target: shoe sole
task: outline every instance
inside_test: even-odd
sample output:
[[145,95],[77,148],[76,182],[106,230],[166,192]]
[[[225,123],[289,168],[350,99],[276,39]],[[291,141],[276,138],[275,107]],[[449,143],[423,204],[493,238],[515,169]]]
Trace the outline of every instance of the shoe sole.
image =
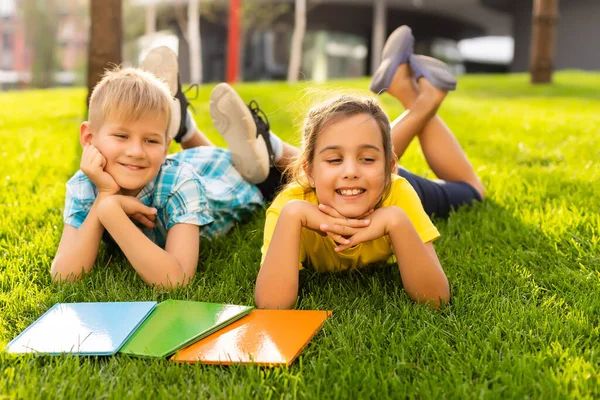
[[220,83],[211,91],[209,106],[211,118],[214,126],[224,139],[231,154],[232,164],[248,182],[255,184],[263,182],[269,174],[269,157],[266,144],[262,136],[257,137],[256,125],[252,116],[246,105],[233,88],[225,83]]
[[150,50],[141,63],[140,68],[152,73],[167,84],[173,98],[177,92],[178,84],[178,61],[177,56],[168,46],[160,46]]
[[[411,67],[415,73],[417,79],[422,76],[426,79],[435,87],[441,90],[448,91],[456,90],[457,80],[452,73],[451,73],[447,64],[437,59],[431,57],[420,55],[414,55],[410,60]],[[416,73],[420,72],[420,76]]]
[[408,26],[404,25],[393,31],[386,41],[382,53],[382,60],[379,66],[373,75],[370,85],[370,90],[377,94],[383,94],[390,86],[397,68],[403,63],[408,61],[409,57],[412,53],[412,49],[414,45],[414,38],[411,30]]
[[173,102],[171,106],[171,120],[167,134],[170,139],[173,139],[178,133],[181,122],[181,106],[179,100],[174,97],[177,92],[178,86],[178,62],[177,55],[171,49],[166,46],[160,46],[150,50],[140,65],[140,68],[153,74],[166,83],[173,98]]

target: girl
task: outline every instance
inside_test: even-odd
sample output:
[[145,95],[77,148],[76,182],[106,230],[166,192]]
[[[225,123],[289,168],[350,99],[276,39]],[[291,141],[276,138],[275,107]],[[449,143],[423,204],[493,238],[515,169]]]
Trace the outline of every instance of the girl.
[[[303,130],[303,149],[289,168],[293,181],[278,195],[267,212],[264,234],[263,258],[256,284],[255,300],[259,308],[292,308],[298,293],[298,269],[310,264],[316,271],[336,271],[362,267],[373,262],[388,261],[397,263],[405,290],[414,301],[438,306],[450,299],[449,285],[432,243],[440,235],[428,216],[446,216],[451,209],[484,198],[484,188],[453,134],[435,113],[449,90],[453,90],[456,82],[443,63],[433,59],[412,54],[413,37],[408,27],[401,27],[390,36],[384,48],[382,65],[374,75],[370,88],[378,93],[385,91],[399,100],[407,111],[391,124],[375,100],[348,96],[337,97],[311,109],[306,117]],[[396,162],[416,135],[428,163],[440,181],[432,181],[416,176],[401,168],[396,171]]]

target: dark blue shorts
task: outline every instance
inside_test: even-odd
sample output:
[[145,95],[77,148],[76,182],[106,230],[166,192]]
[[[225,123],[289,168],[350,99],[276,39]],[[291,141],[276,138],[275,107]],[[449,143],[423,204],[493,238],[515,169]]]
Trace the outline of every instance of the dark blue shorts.
[[464,205],[470,205],[475,201],[481,201],[481,197],[475,188],[466,182],[435,181],[427,179],[412,173],[402,167],[398,167],[398,175],[406,179],[416,191],[421,201],[425,211],[430,217],[433,216],[441,218],[446,218],[450,212]]
[[[482,201],[479,193],[469,184],[465,182],[432,181],[414,174],[399,166],[397,173],[408,181],[417,193],[421,201],[425,211],[430,217],[433,216],[444,218],[448,216],[450,211],[464,205],[470,205],[475,201]],[[263,182],[257,185],[267,202],[271,201],[286,183],[281,171],[275,167],[271,167],[270,173],[267,179]]]

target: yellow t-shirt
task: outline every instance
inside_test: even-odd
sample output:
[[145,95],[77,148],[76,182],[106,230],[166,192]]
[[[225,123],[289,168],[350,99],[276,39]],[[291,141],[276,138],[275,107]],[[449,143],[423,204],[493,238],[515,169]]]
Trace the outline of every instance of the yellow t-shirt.
[[[304,228],[301,235],[300,262],[300,269],[305,265],[310,265],[317,271],[340,271],[355,268],[360,268],[369,264],[384,261],[394,263],[395,259],[389,235],[375,240],[359,244],[342,252],[335,252],[336,243],[329,237],[321,235],[314,231]],[[411,185],[402,177],[393,174],[390,194],[384,202],[381,207],[397,206],[404,210],[424,243],[437,239],[440,235],[423,208],[420,199]],[[288,188],[278,195],[266,212],[261,265],[264,261],[281,210],[285,204],[292,200],[303,200],[318,205],[316,194],[313,190],[305,193],[301,186],[297,185]]]

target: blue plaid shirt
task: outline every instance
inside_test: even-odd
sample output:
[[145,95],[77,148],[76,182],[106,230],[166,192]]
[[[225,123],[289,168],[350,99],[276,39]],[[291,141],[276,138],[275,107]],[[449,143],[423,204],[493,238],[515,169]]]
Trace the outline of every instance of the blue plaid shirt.
[[[137,197],[143,204],[157,209],[157,216],[154,229],[141,228],[145,235],[158,245],[164,248],[168,230],[174,225],[180,223],[191,224],[200,226],[200,235],[208,239],[226,234],[234,224],[252,213],[263,204],[263,198],[258,188],[244,180],[237,170],[231,164],[230,152],[225,149],[210,146],[202,146],[179,152],[169,156],[156,177],[141,190]],[[64,223],[79,229],[87,216],[98,194],[97,188],[80,169],[67,183],[67,187],[64,212]]]

